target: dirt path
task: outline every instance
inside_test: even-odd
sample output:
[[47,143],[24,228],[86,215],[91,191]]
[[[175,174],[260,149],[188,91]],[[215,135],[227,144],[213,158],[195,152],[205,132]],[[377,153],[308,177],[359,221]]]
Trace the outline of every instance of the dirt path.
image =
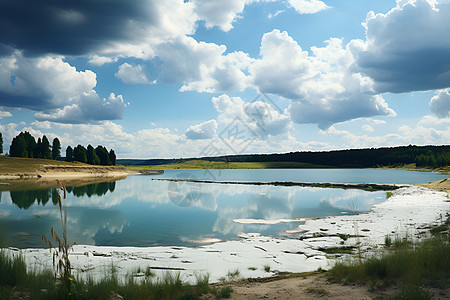
[[[324,274],[317,274],[306,277],[282,278],[268,278],[264,280],[259,280],[259,282],[240,281],[217,285],[216,288],[220,289],[225,286],[230,286],[233,290],[229,299],[245,300],[250,299],[318,299],[373,299],[385,295],[378,293],[371,293],[366,286],[350,285],[344,285],[335,283],[331,283],[326,279]],[[205,295],[203,299],[215,299],[215,295]]]

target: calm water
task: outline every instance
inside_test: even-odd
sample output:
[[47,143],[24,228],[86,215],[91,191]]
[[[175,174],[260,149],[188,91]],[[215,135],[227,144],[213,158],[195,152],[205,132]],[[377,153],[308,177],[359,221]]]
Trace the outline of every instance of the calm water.
[[[126,179],[111,183],[102,183],[75,188],[67,187],[68,229],[70,239],[80,244],[126,246],[151,246],[160,245],[189,246],[198,245],[197,241],[207,238],[217,238],[223,240],[237,239],[239,233],[260,233],[264,235],[283,236],[285,230],[295,228],[302,223],[296,222],[272,225],[241,224],[232,221],[236,219],[259,219],[268,220],[306,218],[355,213],[368,211],[374,203],[385,201],[386,192],[369,192],[354,190],[288,187],[208,184],[182,183],[150,180],[154,178],[195,178],[213,180],[326,182],[415,183],[439,180],[448,176],[431,173],[410,172],[398,170],[346,169],[330,170],[168,170],[164,175],[152,176],[131,176]],[[56,189],[27,191],[0,192],[0,225],[2,238],[9,246],[24,247],[45,247],[41,240],[42,233],[49,235],[52,226],[60,228],[59,214]]]

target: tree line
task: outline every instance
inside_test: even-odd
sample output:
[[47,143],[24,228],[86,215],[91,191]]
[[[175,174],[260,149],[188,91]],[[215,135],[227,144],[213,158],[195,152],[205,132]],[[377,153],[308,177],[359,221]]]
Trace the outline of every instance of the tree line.
[[107,166],[116,164],[116,154],[112,148],[109,152],[105,147],[100,145],[95,148],[91,145],[88,145],[86,149],[83,145],[77,145],[74,149],[70,145],[66,149],[66,155],[65,160],[69,162],[76,161],[89,164],[96,165],[103,165]]
[[418,146],[410,145],[406,146],[375,148],[355,149],[326,151],[306,151],[285,153],[263,154],[235,155],[212,157],[206,157],[171,159],[130,160],[120,160],[120,163],[131,165],[150,165],[167,164],[185,161],[198,160],[232,162],[294,162],[311,164],[323,167],[352,168],[368,168],[384,166],[399,166],[414,163],[419,167],[430,167],[434,168],[441,167],[450,166],[450,146]]
[[[33,158],[54,159],[56,160],[61,159],[61,144],[58,138],[54,138],[51,146],[48,139],[45,135],[41,138],[39,137],[37,141],[29,132],[25,131],[20,133],[12,140],[10,148],[10,157],[16,157]],[[92,145],[90,145],[86,148],[81,145],[77,145],[74,149],[70,145],[66,149],[66,155],[65,160],[69,162],[76,161],[96,165],[103,165],[107,166],[116,164],[116,156],[113,148],[109,151],[103,146],[99,145],[94,149]],[[1,132],[0,134],[0,145],[2,146]]]

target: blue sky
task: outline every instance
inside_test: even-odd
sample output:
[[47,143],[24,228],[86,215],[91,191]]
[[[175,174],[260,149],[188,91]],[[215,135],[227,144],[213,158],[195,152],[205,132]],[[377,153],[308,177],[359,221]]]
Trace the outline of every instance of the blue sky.
[[0,3],[0,131],[3,135],[5,152],[9,150],[10,140],[21,131],[27,130],[35,136],[59,137],[64,150],[68,145],[102,145],[115,150],[119,158],[172,158],[227,154],[308,151],[406,145],[449,144],[450,137],[450,0],[402,0],[394,1],[334,0],[245,0],[87,1],[53,1],[7,0]]

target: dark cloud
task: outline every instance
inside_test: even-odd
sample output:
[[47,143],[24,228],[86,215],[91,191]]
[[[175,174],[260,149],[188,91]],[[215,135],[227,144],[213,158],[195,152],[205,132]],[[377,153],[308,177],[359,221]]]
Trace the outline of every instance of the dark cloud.
[[450,39],[448,38],[450,30],[450,1],[441,1],[434,6],[425,0],[416,1],[404,1],[386,14],[377,14],[369,13],[366,24],[367,48],[357,53],[356,64],[362,72],[368,75],[375,80],[375,88],[377,92],[406,92],[438,89],[450,87]]
[[[89,54],[111,42],[132,40],[137,31],[145,26],[150,26],[158,23],[158,14],[154,8],[153,1],[129,0],[68,0],[64,1],[44,0],[37,1],[29,0],[1,0],[0,5],[0,56],[12,48],[23,50],[25,55],[40,55],[48,53],[54,53],[66,55],[78,55]],[[129,31],[135,29],[134,33]]]

